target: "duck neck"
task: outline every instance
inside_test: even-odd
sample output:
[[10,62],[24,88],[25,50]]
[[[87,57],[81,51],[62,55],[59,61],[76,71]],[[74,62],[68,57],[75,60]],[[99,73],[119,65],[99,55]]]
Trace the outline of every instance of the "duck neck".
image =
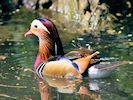
[[36,59],[34,63],[34,69],[38,69],[37,68],[42,62],[47,60],[49,57],[53,56],[52,52],[54,52],[54,50],[53,43],[47,40],[45,40],[39,39],[39,49]]

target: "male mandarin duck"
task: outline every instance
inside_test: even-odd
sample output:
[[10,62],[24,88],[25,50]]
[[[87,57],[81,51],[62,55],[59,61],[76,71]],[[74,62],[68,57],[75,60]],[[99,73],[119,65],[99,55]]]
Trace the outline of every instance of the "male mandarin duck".
[[[100,76],[101,77],[105,75],[117,66],[119,66],[119,64],[114,66],[103,68],[102,66],[101,70],[99,67],[95,67],[95,64],[101,62],[101,59],[95,60],[97,61],[92,62],[92,58],[96,58],[97,54],[99,54],[99,52],[98,51],[94,53],[86,55],[82,57],[70,59],[69,57],[64,56],[64,53],[61,41],[57,30],[56,27],[52,21],[46,18],[40,18],[32,21],[30,29],[26,34],[25,32],[25,36],[34,34],[36,36],[39,38],[39,50],[36,59],[34,63],[34,69],[38,74],[41,77],[45,76],[60,77],[71,77],[82,78],[80,77],[89,75],[90,78],[96,78]],[[94,66],[91,66],[92,65]]]

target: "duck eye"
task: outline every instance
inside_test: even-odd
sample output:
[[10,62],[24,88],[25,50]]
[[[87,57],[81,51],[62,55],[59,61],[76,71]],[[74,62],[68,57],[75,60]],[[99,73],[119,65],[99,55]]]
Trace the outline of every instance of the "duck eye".
[[33,26],[36,28],[38,28],[38,26],[36,25]]

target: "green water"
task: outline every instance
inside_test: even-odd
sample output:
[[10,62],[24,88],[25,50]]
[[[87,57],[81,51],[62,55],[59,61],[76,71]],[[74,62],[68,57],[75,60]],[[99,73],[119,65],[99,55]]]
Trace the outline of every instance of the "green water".
[[[40,95],[37,82],[34,75],[31,70],[33,69],[33,63],[38,49],[38,45],[37,38],[33,36],[31,37],[24,37],[24,33],[29,29],[30,23],[34,18],[39,18],[38,14],[28,11],[21,11],[12,16],[13,17],[9,20],[4,22],[4,24],[0,26],[0,100],[40,100]],[[83,79],[82,82],[78,82],[78,86],[75,86],[74,91],[73,93],[61,93],[64,91],[59,90],[59,89],[48,86],[50,95],[53,100],[93,100],[94,98],[98,98],[98,100],[133,100],[133,66],[132,64],[128,64],[120,67],[118,69],[113,72],[111,76],[103,79],[95,79],[91,80],[88,78]],[[65,51],[69,51],[73,48],[72,44],[72,40],[75,40],[76,42],[84,47],[89,43],[94,50],[99,50],[102,57],[114,57],[121,61],[125,60],[130,61],[128,60],[132,61],[133,57],[133,37],[131,34],[119,35],[111,35],[104,33],[100,35],[96,36],[89,35],[89,33],[84,33],[84,35],[76,34],[72,31],[68,31],[64,29],[57,29],[61,32],[61,38],[63,42],[64,49]],[[78,92],[80,87],[84,87],[88,92],[86,95]],[[130,30],[132,34],[132,26],[127,26]],[[96,88],[97,89],[92,89],[92,85]],[[50,14],[51,19],[53,15]],[[90,99],[86,97],[89,95]],[[58,27],[58,25],[60,23],[56,23]],[[128,30],[126,30],[122,32],[126,32]],[[54,15],[57,16],[59,15]]]

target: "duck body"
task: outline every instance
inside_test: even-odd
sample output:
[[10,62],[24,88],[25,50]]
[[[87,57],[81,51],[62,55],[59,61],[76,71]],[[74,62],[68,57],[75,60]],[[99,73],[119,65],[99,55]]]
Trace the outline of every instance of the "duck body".
[[[63,57],[59,57],[61,58],[57,58],[51,61],[52,60],[48,60],[48,61],[41,64],[40,65],[40,66],[37,68],[43,71],[36,70],[38,71],[36,72],[41,72],[39,76],[43,75],[42,76],[42,77],[45,76],[53,76],[54,75],[56,77],[67,77],[72,76],[70,77],[78,76],[78,72],[79,70],[77,64],[68,59],[69,58]],[[42,68],[38,68],[40,67],[43,67],[43,70]]]
[[34,34],[35,35],[38,37],[39,41],[39,48],[38,53],[36,59],[34,63],[34,70],[37,72],[39,76],[43,77],[43,76],[62,77],[73,77],[80,78],[83,76],[88,76],[88,74],[90,78],[99,78],[105,76],[109,73],[115,68],[118,66],[112,67],[114,68],[110,67],[112,65],[110,65],[105,68],[97,67],[97,65],[103,60],[98,59],[97,61],[93,61],[91,60],[95,59],[99,52],[97,52],[86,54],[83,56],[75,58],[71,57],[65,57],[61,41],[57,30],[53,22],[50,20],[46,18],[40,18],[32,21],[30,29],[26,34],[25,32],[25,36]]
[[[39,76],[43,77],[44,76],[52,76],[56,77],[71,78],[82,78],[82,76],[86,76],[88,75],[88,71],[87,74],[86,73],[86,71],[85,70],[89,68],[88,63],[90,63],[92,57],[93,57],[99,53],[97,52],[96,52],[91,55],[89,55],[86,57],[71,59],[71,56],[70,58],[68,57],[56,57],[49,59],[46,61],[40,64],[36,70],[36,71],[39,75]],[[86,75],[84,75],[85,73]]]

